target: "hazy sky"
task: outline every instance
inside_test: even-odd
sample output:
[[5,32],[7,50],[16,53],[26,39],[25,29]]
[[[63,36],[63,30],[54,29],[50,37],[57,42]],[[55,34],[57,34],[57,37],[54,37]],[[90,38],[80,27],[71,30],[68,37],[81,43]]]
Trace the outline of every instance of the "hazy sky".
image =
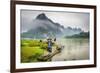
[[44,13],[45,13],[47,17],[53,21],[53,22],[58,23],[64,26],[64,27],[68,27],[69,26],[73,28],[80,28],[85,31],[89,31],[89,26],[90,22],[89,24],[90,20],[89,22],[90,18],[89,20],[90,14],[88,13],[83,13],[69,12],[60,12],[54,11],[56,12],[46,11],[41,11],[27,10],[21,10],[21,28],[22,30],[20,31],[27,31],[28,30],[30,26],[29,27],[30,24],[39,14]]

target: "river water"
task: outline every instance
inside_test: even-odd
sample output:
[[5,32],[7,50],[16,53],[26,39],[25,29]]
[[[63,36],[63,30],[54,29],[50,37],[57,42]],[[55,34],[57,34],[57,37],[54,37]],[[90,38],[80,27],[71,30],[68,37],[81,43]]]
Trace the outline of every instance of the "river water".
[[52,61],[62,61],[75,60],[85,60],[89,59],[89,39],[85,38],[69,38],[65,39],[57,39],[56,43],[59,45],[65,46],[64,47],[61,52],[62,53],[60,53],[56,55],[52,58]]

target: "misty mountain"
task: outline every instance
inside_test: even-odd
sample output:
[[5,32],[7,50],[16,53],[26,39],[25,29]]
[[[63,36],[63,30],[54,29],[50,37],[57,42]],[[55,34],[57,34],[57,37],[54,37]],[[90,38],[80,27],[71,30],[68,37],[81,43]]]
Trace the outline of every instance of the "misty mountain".
[[54,37],[60,37],[72,35],[77,33],[81,33],[79,32],[83,31],[79,28],[73,28],[69,27],[65,28],[65,27],[58,23],[54,22],[50,19],[43,13],[40,14],[34,19],[30,25],[31,26],[29,30],[27,32],[23,32],[21,35],[21,37],[28,38],[39,38]]
[[83,31],[79,28],[75,28],[67,27],[68,28],[64,28],[63,34],[65,35],[63,36],[70,36],[76,34],[78,34]]

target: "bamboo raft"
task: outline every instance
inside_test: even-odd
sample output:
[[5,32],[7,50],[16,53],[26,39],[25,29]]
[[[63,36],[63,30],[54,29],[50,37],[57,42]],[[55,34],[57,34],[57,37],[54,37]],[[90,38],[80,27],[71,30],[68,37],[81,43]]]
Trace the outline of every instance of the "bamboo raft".
[[63,47],[58,47],[54,50],[55,51],[46,55],[41,56],[37,59],[40,61],[51,61],[52,57],[61,52],[62,48]]

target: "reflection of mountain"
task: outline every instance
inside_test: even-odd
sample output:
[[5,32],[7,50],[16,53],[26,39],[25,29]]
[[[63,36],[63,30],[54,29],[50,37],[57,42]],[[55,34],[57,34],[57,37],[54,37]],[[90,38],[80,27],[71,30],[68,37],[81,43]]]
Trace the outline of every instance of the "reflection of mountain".
[[36,20],[35,18],[31,24],[31,28],[26,32],[23,32],[21,35],[22,37],[27,38],[45,38],[49,36],[49,37],[53,36],[54,37],[58,37],[67,36],[80,33],[81,31],[82,33],[82,30],[78,28],[72,28],[70,27],[64,28],[64,26],[63,26],[58,23],[53,22],[52,20],[47,17],[44,13],[40,14],[36,17]]

